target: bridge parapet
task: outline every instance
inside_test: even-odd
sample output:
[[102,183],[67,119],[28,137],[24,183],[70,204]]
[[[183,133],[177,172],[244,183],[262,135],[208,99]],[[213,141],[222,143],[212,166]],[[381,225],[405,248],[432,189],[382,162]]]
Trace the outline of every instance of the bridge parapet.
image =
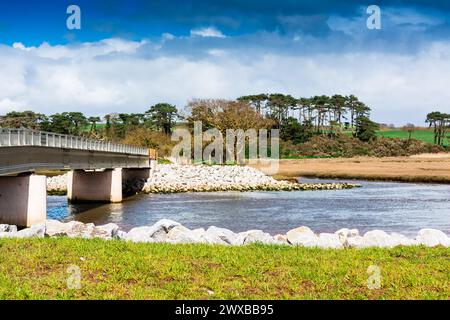
[[140,147],[129,145],[114,143],[107,141],[95,140],[76,136],[60,134],[55,133],[38,131],[27,129],[16,129],[0,128],[0,147],[10,147],[31,146],[50,147],[57,148],[74,149],[92,151],[98,151],[116,153],[146,156],[150,154],[147,148]]

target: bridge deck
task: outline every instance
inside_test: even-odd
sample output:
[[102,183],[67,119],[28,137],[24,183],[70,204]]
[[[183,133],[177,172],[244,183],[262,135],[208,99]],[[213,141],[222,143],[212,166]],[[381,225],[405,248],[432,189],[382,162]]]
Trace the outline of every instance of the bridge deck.
[[139,147],[89,139],[67,135],[63,135],[24,129],[0,129],[0,175],[9,175],[32,171],[39,169],[57,170],[62,169],[83,169],[87,170],[98,169],[127,168],[145,168],[149,167],[149,156],[148,149]]

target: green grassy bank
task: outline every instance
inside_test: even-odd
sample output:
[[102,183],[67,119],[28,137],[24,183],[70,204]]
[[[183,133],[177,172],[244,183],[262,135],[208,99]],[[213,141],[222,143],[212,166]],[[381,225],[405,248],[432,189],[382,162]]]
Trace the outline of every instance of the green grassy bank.
[[[393,138],[408,139],[410,134],[406,131],[401,129],[384,129],[376,131],[376,135],[379,137]],[[411,138],[414,139],[433,144],[434,142],[434,136],[433,129],[415,129],[411,135]],[[352,136],[353,131],[343,131],[347,136]],[[448,145],[447,139],[444,140],[444,145]]]
[[[377,136],[380,136],[390,138],[395,138],[408,139],[409,134],[406,131],[399,129],[395,130],[381,130],[376,132]],[[434,143],[434,134],[432,130],[425,130],[421,129],[423,130],[416,130],[412,133],[411,138],[423,141],[429,143]],[[445,145],[447,145],[447,141],[445,141]]]
[[[450,295],[450,249],[440,248],[409,247],[391,249],[335,250],[312,249],[297,247],[269,246],[257,245],[238,247],[199,245],[140,244],[113,241],[71,239],[0,239],[0,299],[184,299],[388,299],[448,299]],[[367,269],[371,264],[381,267],[381,288],[373,290],[367,288]],[[81,269],[81,289],[67,289],[67,280],[72,274],[67,270],[73,264]]]

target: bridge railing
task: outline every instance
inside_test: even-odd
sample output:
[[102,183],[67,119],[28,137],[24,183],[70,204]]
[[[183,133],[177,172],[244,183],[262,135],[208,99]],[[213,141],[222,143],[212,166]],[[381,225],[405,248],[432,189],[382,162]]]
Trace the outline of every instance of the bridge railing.
[[0,128],[0,147],[29,146],[37,146],[61,148],[100,151],[138,155],[148,155],[148,149],[140,147],[129,145],[113,143],[106,141],[95,140],[81,137],[54,133],[38,131],[26,129],[16,129]]

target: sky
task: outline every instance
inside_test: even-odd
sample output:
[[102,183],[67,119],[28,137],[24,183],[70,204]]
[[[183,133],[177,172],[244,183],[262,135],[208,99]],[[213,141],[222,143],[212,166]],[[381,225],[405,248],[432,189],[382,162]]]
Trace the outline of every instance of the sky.
[[[143,112],[157,102],[174,103],[181,109],[193,98],[236,98],[241,95],[278,92],[300,97],[317,95],[354,94],[371,107],[373,119],[378,122],[402,125],[408,122],[423,126],[426,113],[437,110],[450,113],[450,1],[412,0],[372,1],[230,0],[167,0],[163,1],[143,0],[46,0],[34,1],[0,1],[0,113],[16,110],[31,110],[49,114],[66,111],[81,111],[89,115],[101,115],[111,112]],[[66,25],[68,5],[78,5],[81,11],[81,30],[69,30]],[[367,7],[377,4],[381,11],[381,29],[369,29]]]

